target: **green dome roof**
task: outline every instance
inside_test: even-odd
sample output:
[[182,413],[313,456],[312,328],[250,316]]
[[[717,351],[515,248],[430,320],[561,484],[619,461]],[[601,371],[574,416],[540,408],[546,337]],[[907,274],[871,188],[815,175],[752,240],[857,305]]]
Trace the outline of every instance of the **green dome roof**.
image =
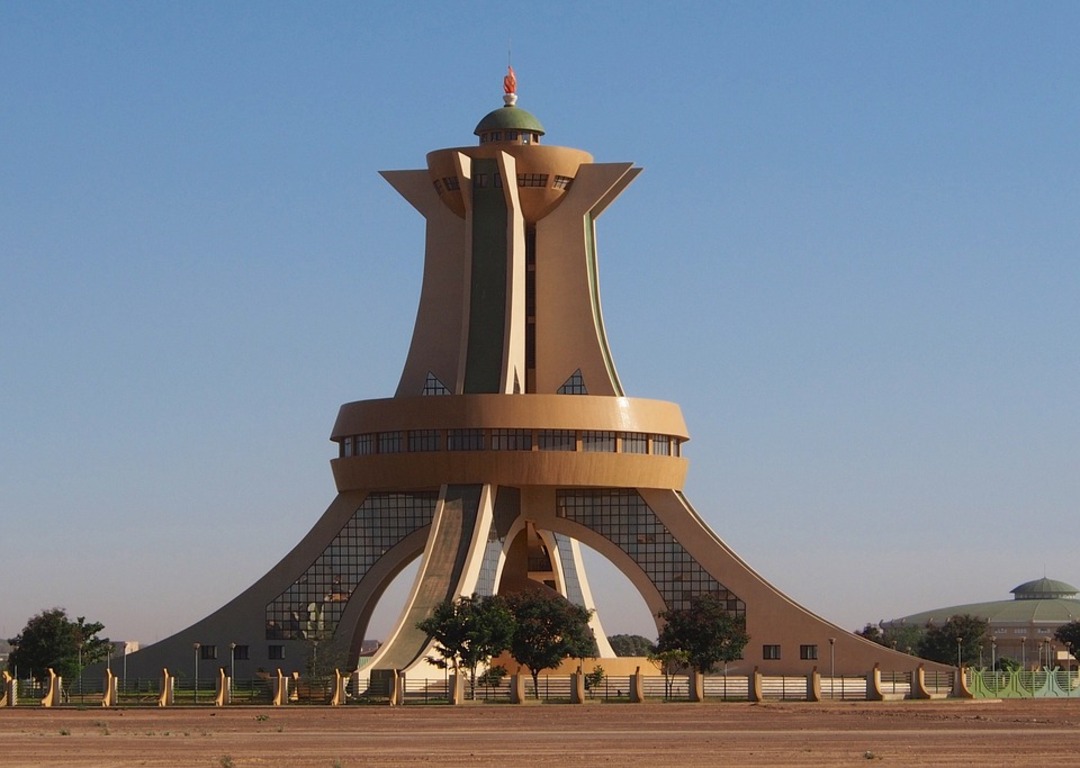
[[1027,582],[1016,587],[1011,592],[1017,600],[1033,599],[1074,598],[1079,591],[1076,587],[1061,581],[1044,578]]
[[542,136],[545,132],[538,119],[529,112],[515,106],[508,105],[494,110],[486,115],[477,125],[474,131],[475,135],[479,136],[490,131],[514,130],[537,133]]

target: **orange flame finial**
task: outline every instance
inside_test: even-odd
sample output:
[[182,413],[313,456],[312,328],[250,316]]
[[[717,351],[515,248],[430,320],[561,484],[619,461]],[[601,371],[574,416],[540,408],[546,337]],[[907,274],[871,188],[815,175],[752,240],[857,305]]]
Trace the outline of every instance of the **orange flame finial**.
[[513,67],[508,65],[508,72],[503,81],[504,89],[504,93],[508,95],[512,94],[516,94],[516,90],[517,82]]

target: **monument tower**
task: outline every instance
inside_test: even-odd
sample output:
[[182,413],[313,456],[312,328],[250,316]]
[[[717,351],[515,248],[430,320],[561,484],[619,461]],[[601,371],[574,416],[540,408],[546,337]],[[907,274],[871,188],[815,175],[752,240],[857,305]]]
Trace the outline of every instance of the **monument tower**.
[[[504,105],[484,116],[476,127],[477,145],[431,151],[425,169],[382,172],[387,181],[426,219],[426,249],[421,295],[408,356],[394,397],[343,404],[331,435],[340,452],[331,465],[339,494],[305,538],[265,576],[218,612],[130,658],[148,669],[181,664],[194,653],[254,668],[303,669],[312,642],[348,646],[348,662],[355,663],[375,604],[396,575],[419,557],[419,570],[398,624],[367,668],[406,669],[424,658],[427,639],[415,626],[440,602],[460,595],[505,593],[540,584],[593,609],[579,542],[610,560],[640,593],[651,614],[686,606],[693,595],[712,592],[745,621],[750,638],[744,664],[771,673],[805,673],[831,654],[835,670],[864,672],[876,662],[909,670],[912,659],[866,641],[808,612],[763,580],[716,536],[684,497],[686,425],[676,404],[626,396],[605,335],[599,295],[596,221],[641,171],[630,163],[598,163],[583,150],[546,145],[540,121],[518,105],[513,70],[504,79]],[[593,622],[602,656],[610,652],[598,615]]]

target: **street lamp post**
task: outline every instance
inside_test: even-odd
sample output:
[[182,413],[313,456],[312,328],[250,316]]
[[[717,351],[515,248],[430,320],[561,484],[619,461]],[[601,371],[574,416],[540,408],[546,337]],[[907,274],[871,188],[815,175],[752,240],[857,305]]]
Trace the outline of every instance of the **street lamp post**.
[[956,640],[957,642],[957,657],[958,661],[957,665],[961,670],[963,666],[962,661],[962,636],[957,636]]
[[1022,670],[1026,672],[1026,637],[1021,637],[1022,662]]
[[232,697],[233,682],[235,675],[235,651],[237,644],[234,642],[230,642],[230,664],[229,687],[228,693],[229,703],[231,703]]
[[997,668],[996,655],[996,639],[992,639],[991,644],[991,654],[992,660],[991,669],[996,673]]
[[198,673],[199,652],[202,645],[198,642],[193,643],[194,657],[194,689],[193,702],[197,705],[198,695],[199,671]]
[[835,645],[836,637],[829,637],[830,651],[830,698],[835,698]]

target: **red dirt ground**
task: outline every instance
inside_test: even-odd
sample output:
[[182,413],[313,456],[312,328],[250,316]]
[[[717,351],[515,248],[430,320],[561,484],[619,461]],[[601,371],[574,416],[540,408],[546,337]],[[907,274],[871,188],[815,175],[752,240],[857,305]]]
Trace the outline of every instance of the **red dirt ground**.
[[1075,764],[1080,750],[1080,700],[951,701],[859,703],[677,703],[557,705],[496,705],[377,707],[192,708],[154,709],[45,709],[30,707],[0,710],[0,765],[9,768],[72,768],[117,766],[236,768],[271,766],[334,768],[415,766],[436,762],[441,766],[712,766],[842,766],[884,764],[896,766],[966,766],[974,763],[1042,766]]

